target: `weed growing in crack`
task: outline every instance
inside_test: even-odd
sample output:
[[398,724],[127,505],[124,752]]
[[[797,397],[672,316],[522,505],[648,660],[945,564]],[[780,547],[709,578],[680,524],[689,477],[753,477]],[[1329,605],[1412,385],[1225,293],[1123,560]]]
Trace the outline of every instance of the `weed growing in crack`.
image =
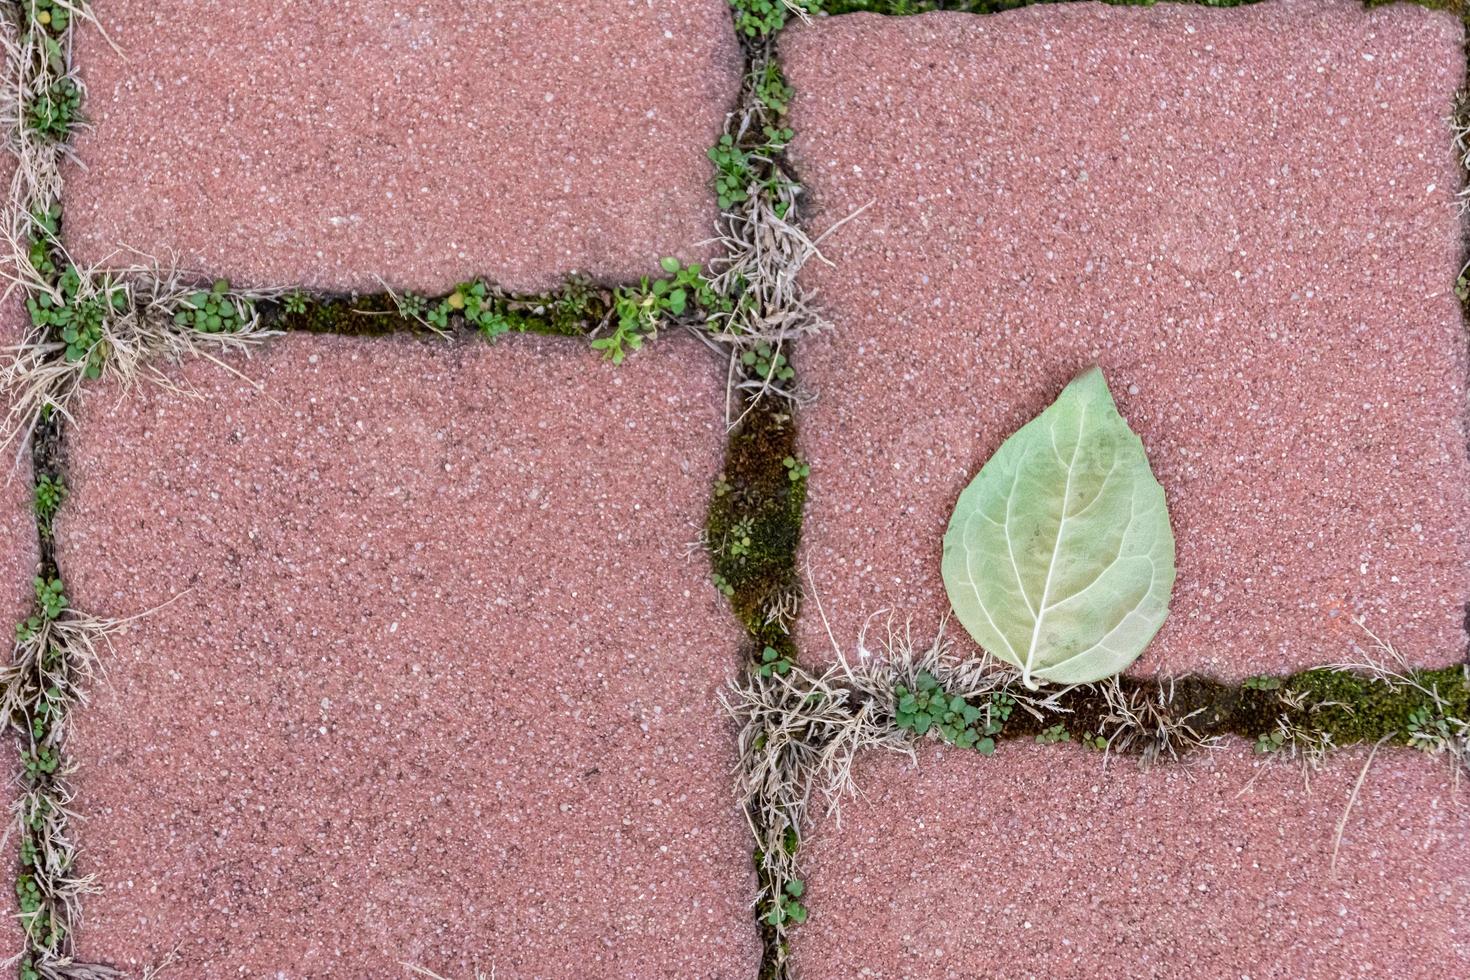
[[26,303],[32,324],[64,343],[64,358],[67,363],[80,365],[85,378],[94,379],[100,377],[110,350],[105,331],[107,320],[125,311],[128,301],[126,288],[105,274],[94,277],[83,274],[75,265],[67,265],[52,291],[44,291],[28,297]]
[[734,13],[736,28],[750,38],[768,37],[779,31],[793,14],[806,20],[808,14],[821,13],[824,0],[728,0]]
[[806,888],[801,880],[793,878],[786,881],[780,890],[777,900],[773,903],[766,917],[767,924],[777,928],[787,924],[798,925],[804,923],[808,917],[808,911],[800,901]]
[[428,313],[429,303],[427,298],[412,291],[405,291],[394,296],[399,315],[407,319],[417,320],[422,322]]
[[245,323],[253,321],[257,315],[251,300],[231,294],[229,281],[221,278],[214,281],[210,290],[193,292],[180,303],[178,311],[174,314],[173,321],[176,325],[189,327],[201,333],[238,333]]
[[1063,723],[1049,726],[1034,737],[1036,742],[1042,744],[1056,744],[1071,740],[1071,735]]
[[667,321],[698,312],[704,320],[727,307],[726,299],[712,288],[698,264],[684,265],[673,257],[661,259],[661,267],[669,275],[659,279],[643,278],[637,286],[620,286],[613,294],[610,334],[593,340],[592,346],[616,364],[621,363],[629,352],[639,350],[644,340],[653,338]]
[[793,665],[791,660],[775,648],[767,645],[763,650],[759,670],[760,676],[769,678],[773,675],[784,675],[790,672]]
[[303,291],[298,289],[292,291],[283,298],[282,305],[285,312],[294,315],[304,315],[308,307],[307,297]]
[[762,343],[741,353],[740,362],[752,376],[769,384],[785,384],[794,380],[795,373],[784,354],[767,344]]
[[731,423],[769,394],[796,401],[795,373],[786,361],[790,341],[823,328],[826,323],[809,303],[796,277],[803,264],[819,252],[797,223],[797,203],[802,192],[784,165],[784,151],[795,134],[783,121],[793,94],[766,45],[757,45],[744,80],[740,108],[727,118],[726,131],[709,154],[716,168],[715,189],[720,205],[719,238],[723,254],[710,263],[709,287],[725,301],[706,317],[706,339],[729,349],[732,361],[732,389],[744,398],[731,398],[726,417]]
[[155,359],[178,361],[189,355],[243,349],[272,334],[261,326],[255,301],[276,297],[278,290],[238,291],[222,280],[201,291],[176,271],[165,272],[153,265],[114,269],[84,268],[73,263],[60,244],[59,212],[53,205],[24,215],[20,228],[7,228],[13,261],[10,279],[25,289],[31,328],[15,355],[0,370],[0,386],[12,394],[3,432],[5,442],[30,432],[43,416],[55,410],[65,415],[86,381],[110,375],[128,385],[145,371],[156,374]]
[[1014,705],[1014,699],[1001,692],[993,692],[984,706],[977,706],[958,696],[948,695],[934,677],[926,671],[919,671],[912,691],[905,684],[896,684],[894,694],[897,704],[894,721],[899,729],[921,736],[933,730],[944,741],[959,748],[972,749],[989,756],[995,751],[995,736],[999,735]]
[[793,456],[787,456],[782,459],[782,464],[786,471],[788,479],[793,483],[806,480],[810,474],[810,467]]
[[51,523],[62,505],[66,500],[66,480],[61,474],[42,473],[35,481],[35,494],[33,507],[35,511],[35,525],[40,528],[41,536],[46,542],[51,540]]
[[26,106],[26,124],[32,134],[40,139],[55,142],[65,142],[81,122],[82,91],[78,83],[70,77],[61,77],[52,82],[49,87],[35,94]]
[[57,35],[63,34],[69,25],[71,18],[70,6],[58,0],[25,0],[24,10],[29,24],[35,25]]

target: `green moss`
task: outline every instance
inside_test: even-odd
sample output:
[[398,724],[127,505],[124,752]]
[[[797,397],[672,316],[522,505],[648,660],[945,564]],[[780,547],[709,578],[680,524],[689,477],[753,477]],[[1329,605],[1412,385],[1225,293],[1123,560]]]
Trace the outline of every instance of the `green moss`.
[[1407,744],[1412,726],[1410,715],[1426,709],[1433,716],[1442,712],[1428,692],[1433,692],[1444,706],[1442,715],[1470,721],[1470,690],[1462,667],[1409,671],[1409,683],[1389,684],[1360,673],[1318,669],[1297,673],[1285,681],[1288,700],[1299,700],[1304,706],[1285,713],[1300,728],[1329,735],[1335,745],[1375,741],[1387,737],[1395,743]]
[[[862,12],[869,12],[892,16],[902,16],[938,11],[948,11],[981,14],[998,13],[1034,5],[1073,2],[1075,0],[823,0],[813,6],[813,10],[832,15]],[[1113,6],[1154,6],[1166,3],[1188,4],[1220,8],[1252,5],[1262,0],[1101,0]],[[1397,2],[1412,3],[1429,9],[1463,13],[1466,9],[1466,0],[1363,0],[1368,8],[1390,5]]]
[[796,431],[793,421],[773,397],[761,400],[729,435],[724,474],[715,487],[708,512],[707,536],[717,582],[725,588],[735,614],[761,648],[768,645],[792,657],[791,642],[780,622],[768,622],[768,612],[782,602],[793,603],[798,592],[795,563],[807,482],[804,473],[794,475],[784,460],[796,457]]
[[275,328],[300,332],[357,336],[383,336],[399,332],[431,333],[424,324],[400,314],[396,301],[385,292],[359,297],[306,298],[299,311],[289,311],[283,306],[261,307],[262,318]]
[[[430,299],[407,294],[376,293],[367,295],[314,297],[297,292],[273,304],[261,304],[261,314],[268,324],[279,329],[311,333],[371,337],[403,333],[429,335],[466,326],[467,293],[478,281],[457,287],[454,292]],[[580,282],[571,282],[555,293],[527,296],[504,296],[482,286],[482,292],[488,294],[473,308],[477,321],[470,325],[489,339],[509,332],[581,337],[607,317],[609,299],[608,292]]]
[[[951,11],[981,14],[998,13],[1044,3],[1064,3],[1072,0],[825,0],[819,7],[827,14],[869,12],[893,16],[909,15],[937,11]],[[1160,2],[1176,2],[1215,7],[1230,7],[1247,5],[1260,0],[1103,0],[1111,5],[1122,6],[1153,6]]]
[[[1254,678],[1238,686],[1192,675],[1168,681],[1167,717],[1178,720],[1187,718],[1189,726],[1201,738],[1234,735],[1255,742],[1283,728],[1311,736],[1326,736],[1326,744],[1337,746],[1387,740],[1396,744],[1430,748],[1436,731],[1443,738],[1458,733],[1460,723],[1470,719],[1470,687],[1464,667],[1455,666],[1441,669],[1408,671],[1405,681],[1388,683],[1363,673],[1318,668],[1279,678]],[[1023,711],[1013,712],[994,738],[998,742],[1018,738],[1036,739],[1048,744],[1069,740],[1084,744],[1117,729],[1106,699],[1095,689],[1079,686],[1059,697],[1056,711],[1037,716]],[[1124,696],[1158,703],[1161,691],[1159,681],[1122,677],[1118,682]]]

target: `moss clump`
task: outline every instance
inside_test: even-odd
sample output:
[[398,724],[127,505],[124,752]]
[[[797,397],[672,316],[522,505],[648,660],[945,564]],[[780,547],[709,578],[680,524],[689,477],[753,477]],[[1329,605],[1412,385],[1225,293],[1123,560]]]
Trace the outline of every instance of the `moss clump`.
[[1408,682],[1391,684],[1362,673],[1315,669],[1295,674],[1286,680],[1284,703],[1301,703],[1301,708],[1289,708],[1286,715],[1301,729],[1329,734],[1334,744],[1375,741],[1386,737],[1397,744],[1408,744],[1414,726],[1411,714],[1427,711],[1429,715],[1470,720],[1470,690],[1463,667],[1407,671]]
[[[784,625],[794,617],[798,585],[794,567],[806,490],[804,467],[794,471],[785,461],[796,458],[796,431],[790,415],[780,409],[775,398],[762,399],[729,435],[724,473],[715,488],[707,516],[707,536],[717,584],[727,596],[738,619],[761,647],[770,646],[794,660],[794,651]],[[772,616],[775,610],[786,610],[786,615]]]
[[434,335],[469,326],[490,341],[507,332],[582,337],[607,318],[611,300],[609,292],[575,280],[554,293],[529,296],[506,296],[479,279],[461,284],[445,296],[428,298],[413,293],[334,296],[309,296],[298,291],[272,304],[261,304],[261,316],[274,328],[310,333],[376,337],[400,333]]
[[[980,14],[998,13],[1045,3],[1061,3],[1069,0],[823,0],[820,6],[821,11],[830,14],[869,12],[893,16],[909,15],[937,11],[953,11]],[[1177,2],[1213,7],[1231,7],[1248,5],[1259,0],[1171,0]],[[1153,6],[1170,0],[1103,0],[1108,4],[1118,6]],[[1438,2],[1456,2],[1456,0],[1438,0]]]
[[431,333],[427,325],[400,312],[397,301],[388,293],[377,293],[365,296],[310,298],[294,304],[295,309],[279,304],[261,308],[262,319],[274,328],[309,333],[373,337],[402,333]]
[[[1316,668],[1285,677],[1257,677],[1236,685],[1192,675],[1165,682],[1121,676],[1117,682],[1124,702],[1162,705],[1161,714],[1174,726],[1184,722],[1198,740],[1234,734],[1272,750],[1284,748],[1287,738],[1269,744],[1273,732],[1327,747],[1387,740],[1431,751],[1458,734],[1460,724],[1470,719],[1470,684],[1463,666],[1438,669],[1407,671],[1400,680],[1386,681],[1365,673]],[[1036,715],[1026,711],[1008,713],[1001,728],[992,734],[996,742],[1027,737],[1050,744],[1064,740],[1093,745],[1101,734],[1103,742],[1123,724],[1101,691],[1093,686],[1079,686],[1059,696],[1055,710]],[[1138,752],[1148,742],[1134,739],[1121,749],[1125,754]],[[894,722],[906,728],[901,717]]]

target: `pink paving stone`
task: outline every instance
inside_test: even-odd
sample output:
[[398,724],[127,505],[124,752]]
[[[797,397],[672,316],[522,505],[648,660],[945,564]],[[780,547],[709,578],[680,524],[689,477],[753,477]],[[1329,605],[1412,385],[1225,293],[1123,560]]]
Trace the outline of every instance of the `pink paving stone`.
[[[33,511],[32,467],[29,452],[24,452],[17,461],[17,445],[13,443],[2,448],[4,482],[0,487],[0,584],[0,612],[6,630],[30,613],[34,595],[32,581],[38,566],[37,528]],[[24,948],[24,934],[19,924],[13,881],[0,886],[0,964]],[[0,347],[9,348],[21,340],[29,321],[23,302],[17,294],[0,300]],[[4,801],[7,807],[16,797],[19,768],[17,741],[7,736],[0,747],[5,759],[0,769],[6,776]],[[9,870],[19,866],[18,836],[12,831],[0,849],[0,859]],[[0,187],[8,186],[11,167],[8,156],[0,167]],[[12,822],[8,809],[0,817],[8,829]]]
[[142,385],[124,400],[104,392],[86,401],[69,447],[74,487],[59,540],[76,603],[110,616],[150,612],[107,655],[107,677],[75,724],[83,864],[103,878],[80,935],[82,954],[135,970],[178,944],[185,976],[399,977],[403,961],[449,976],[593,977],[750,977],[759,964],[748,834],[731,790],[734,738],[716,698],[739,664],[739,631],[700,560],[684,557],[721,463],[723,369],[694,341],[676,337],[615,370],[580,344],[524,337],[489,345],[287,337],[241,368],[257,386],[201,361],[173,379],[192,396]]
[[85,259],[100,260],[122,245],[248,283],[377,290],[380,276],[401,287],[433,292],[479,274],[519,291],[552,288],[573,272],[619,281],[657,273],[660,256],[700,256],[717,214],[706,150],[716,141],[739,88],[741,57],[725,0],[649,3],[644,0],[582,0],[578,3],[363,0],[326,9],[315,3],[227,0],[202,6],[189,0],[115,0],[95,10],[117,51],[94,29],[82,29],[74,58],[88,89],[87,112],[94,128],[75,142],[81,166],[68,168],[65,199],[67,245]]
[[1379,752],[1346,819],[1334,867],[1335,835],[1367,751],[1342,751],[1307,783],[1297,765],[1257,760],[1238,743],[1188,768],[1170,764],[1143,771],[1116,758],[1104,772],[1100,754],[1073,746],[1006,745],[990,760],[965,751],[925,748],[919,770],[897,755],[861,758],[856,775],[867,798],[844,805],[841,822],[824,821],[804,840],[811,919],[795,933],[795,960],[804,980],[835,978],[1082,977],[1383,977],[1432,980],[1470,974],[1470,801],[1444,761],[1401,750]]
[[[0,612],[6,629],[30,613],[34,595],[32,580],[38,565],[37,529],[33,512],[33,477],[29,451],[22,451],[17,459],[17,443],[1,447],[4,479],[0,489]],[[18,911],[12,882],[0,886],[0,964],[23,951],[24,935],[16,916]],[[19,292],[0,298],[0,346],[8,357],[14,353],[9,349],[20,342],[30,321]],[[7,737],[0,748],[4,755],[3,772],[6,776],[4,801],[7,806],[15,797],[16,784],[12,780],[20,771],[16,743]],[[19,866],[18,836],[12,831],[0,847],[0,861],[10,870]],[[0,153],[0,187],[8,187],[14,170],[14,159],[7,153]],[[0,816],[9,828],[11,820],[8,810]]]
[[[947,608],[940,573],[941,540],[957,495],[996,448],[1090,362],[1101,362],[1124,415],[1140,434],[1168,496],[1179,552],[1172,615],[1136,669],[1144,673],[1204,672],[1229,678],[1347,659],[1360,639],[1356,615],[1417,664],[1447,664],[1465,658],[1464,606],[1470,595],[1470,469],[1465,453],[1466,353],[1454,283],[1461,249],[1453,197],[1460,184],[1446,121],[1465,68],[1457,19],[1404,4],[1368,11],[1358,3],[1299,0],[1222,11],[1169,3],[1145,10],[1086,4],[1047,5],[994,16],[837,17],[789,32],[780,51],[795,90],[793,158],[817,205],[817,230],[871,204],[823,246],[833,264],[807,267],[836,328],[799,352],[803,381],[818,395],[800,430],[811,469],[803,554],[841,642],[849,648],[867,615],[892,608],[929,633]],[[814,616],[801,631],[808,651],[831,648]]]

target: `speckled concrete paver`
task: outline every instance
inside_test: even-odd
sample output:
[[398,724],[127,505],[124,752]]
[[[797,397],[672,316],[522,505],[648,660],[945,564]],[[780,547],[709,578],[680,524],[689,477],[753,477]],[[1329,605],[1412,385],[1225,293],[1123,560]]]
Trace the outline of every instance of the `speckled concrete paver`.
[[741,57],[724,0],[655,3],[609,0],[556,4],[527,0],[474,4],[443,0],[407,4],[373,0],[328,8],[250,0],[227,0],[202,7],[187,0],[117,0],[95,8],[116,49],[92,29],[82,29],[74,57],[86,86],[90,130],[75,140],[80,164],[66,171],[66,243],[79,257],[93,262],[124,246],[243,282],[334,289],[379,289],[378,275],[397,287],[436,292],[478,274],[520,291],[553,287],[571,272],[617,281],[658,273],[659,257],[701,255],[716,213],[706,149],[715,142],[739,88]]
[[954,978],[997,975],[1051,977],[1313,977],[1388,976],[1427,980],[1470,973],[1470,810],[1447,764],[1409,751],[1378,754],[1336,841],[1336,832],[1367,752],[1345,751],[1307,782],[1296,766],[1257,760],[1244,746],[1219,752],[1187,768],[1173,764],[1142,771],[1130,761],[1115,761],[1104,771],[1100,755],[1074,746],[1006,745],[989,761],[959,750],[926,749],[918,771],[898,755],[865,756],[857,768],[867,798],[846,804],[840,824],[827,819],[805,840],[811,920],[795,934],[795,962],[805,980]]
[[489,345],[289,337],[240,367],[253,384],[199,361],[174,379],[188,395],[145,385],[123,400],[104,390],[86,400],[69,445],[73,491],[59,535],[60,559],[77,605],[111,616],[148,612],[108,652],[107,675],[74,723],[82,863],[104,886],[87,904],[80,951],[133,971],[179,944],[183,976],[399,976],[402,961],[448,976],[551,977],[752,977],[759,963],[748,834],[730,789],[735,741],[715,695],[739,665],[738,630],[700,557],[685,557],[721,461],[723,369],[693,339],[663,338],[656,353],[613,368],[580,343],[520,337]]
[[[34,594],[32,583],[38,564],[37,528],[33,514],[33,486],[31,460],[28,449],[19,451],[17,442],[0,448],[0,554],[0,614],[7,630],[30,613]],[[18,912],[13,884],[0,888],[0,963],[21,952],[25,937],[16,916]],[[21,342],[29,322],[23,300],[17,291],[0,300],[0,348],[9,348]],[[3,743],[4,763],[0,767],[6,789],[4,796],[5,811],[0,816],[9,828],[11,819],[8,807],[15,797],[12,779],[19,766],[15,744],[7,734]],[[13,832],[6,835],[0,856],[6,867],[19,866],[18,836]],[[15,163],[8,153],[0,153],[0,189],[9,187]]]
[[[840,640],[850,649],[866,616],[890,608],[930,633],[947,607],[940,575],[941,538],[958,493],[1006,436],[1043,408],[1082,367],[1099,361],[1167,492],[1179,550],[1172,616],[1136,668],[1144,673],[1199,671],[1230,678],[1349,659],[1361,634],[1349,622],[1357,615],[1417,664],[1462,661],[1470,583],[1470,467],[1466,459],[1464,334],[1453,288],[1461,247],[1453,196],[1460,183],[1446,121],[1465,72],[1458,19],[1405,4],[1374,10],[1339,0],[1276,0],[1230,11],[1169,4],[1147,9],[1051,4],[994,16],[838,17],[789,30],[779,49],[796,95],[792,157],[816,204],[815,229],[870,206],[823,245],[832,266],[810,263],[806,283],[818,290],[836,328],[799,351],[802,381],[817,395],[800,428],[811,471],[803,554]],[[808,652],[830,649],[820,622],[806,616],[802,635]]]

